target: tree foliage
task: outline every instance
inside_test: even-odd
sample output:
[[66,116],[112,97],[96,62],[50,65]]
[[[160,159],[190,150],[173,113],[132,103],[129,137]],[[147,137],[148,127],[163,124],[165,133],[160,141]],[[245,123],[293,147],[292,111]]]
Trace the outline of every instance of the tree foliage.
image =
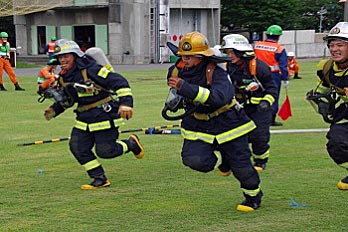
[[[319,31],[320,20],[321,22],[322,22],[322,31],[327,31],[339,21],[343,21],[344,3],[338,3],[338,0],[247,0],[243,1],[233,0],[221,0],[221,21],[222,29],[226,31],[244,31],[261,33],[266,30],[267,27],[273,24],[278,24],[285,30],[316,29],[314,30]],[[320,19],[320,13],[327,12],[322,15],[321,21]]]

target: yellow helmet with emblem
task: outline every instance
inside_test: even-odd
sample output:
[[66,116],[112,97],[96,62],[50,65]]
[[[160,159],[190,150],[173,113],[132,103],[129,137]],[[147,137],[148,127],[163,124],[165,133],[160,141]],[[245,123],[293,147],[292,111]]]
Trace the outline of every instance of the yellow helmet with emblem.
[[209,57],[214,55],[214,51],[210,48],[209,43],[206,37],[202,34],[198,32],[194,31],[195,32],[190,32],[184,35],[182,39],[180,40],[177,54],[181,56],[184,55],[201,55]]

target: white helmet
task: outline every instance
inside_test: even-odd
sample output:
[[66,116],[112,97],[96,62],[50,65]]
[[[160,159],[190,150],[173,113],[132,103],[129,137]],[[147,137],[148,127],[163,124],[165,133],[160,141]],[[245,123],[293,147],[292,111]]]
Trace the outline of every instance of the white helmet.
[[293,56],[291,57],[295,56],[294,52],[289,52],[288,51],[287,56]]
[[324,40],[329,42],[330,40],[337,39],[348,40],[348,22],[338,22],[329,32],[329,34],[324,37]]
[[55,42],[55,46],[54,55],[57,56],[62,54],[73,53],[74,53],[80,57],[84,56],[84,54],[81,50],[79,46],[76,42],[69,40],[64,39],[60,39]]
[[247,38],[246,39],[243,35],[237,34],[230,34],[225,36],[224,35],[221,47],[221,49],[234,49],[238,51],[244,52],[248,52],[253,51],[253,47],[252,46],[249,42]]

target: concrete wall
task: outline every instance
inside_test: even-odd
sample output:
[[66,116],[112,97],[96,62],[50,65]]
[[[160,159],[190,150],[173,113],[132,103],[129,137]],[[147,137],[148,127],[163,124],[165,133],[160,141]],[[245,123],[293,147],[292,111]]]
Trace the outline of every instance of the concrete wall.
[[326,35],[323,33],[317,33],[313,30],[297,30],[295,31],[283,31],[283,35],[281,36],[279,41],[285,48],[287,52],[293,51],[297,58],[311,58],[326,57],[330,55],[322,38]]
[[149,12],[149,4],[147,0],[141,0],[127,1],[120,1],[121,7],[121,23],[109,23],[109,43],[110,47],[109,52],[109,56],[110,62],[118,64],[138,64],[149,63],[149,53],[148,49],[149,45],[149,18],[148,20]]

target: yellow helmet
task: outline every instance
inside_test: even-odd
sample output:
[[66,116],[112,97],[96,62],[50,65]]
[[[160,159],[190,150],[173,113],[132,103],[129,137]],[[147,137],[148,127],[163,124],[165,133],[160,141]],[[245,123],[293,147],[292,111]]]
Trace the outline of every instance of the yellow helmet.
[[181,40],[180,39],[178,50],[178,55],[194,55],[213,56],[214,54],[213,50],[211,49],[210,48],[208,41],[204,35],[198,32],[191,32],[186,34],[185,34]]

